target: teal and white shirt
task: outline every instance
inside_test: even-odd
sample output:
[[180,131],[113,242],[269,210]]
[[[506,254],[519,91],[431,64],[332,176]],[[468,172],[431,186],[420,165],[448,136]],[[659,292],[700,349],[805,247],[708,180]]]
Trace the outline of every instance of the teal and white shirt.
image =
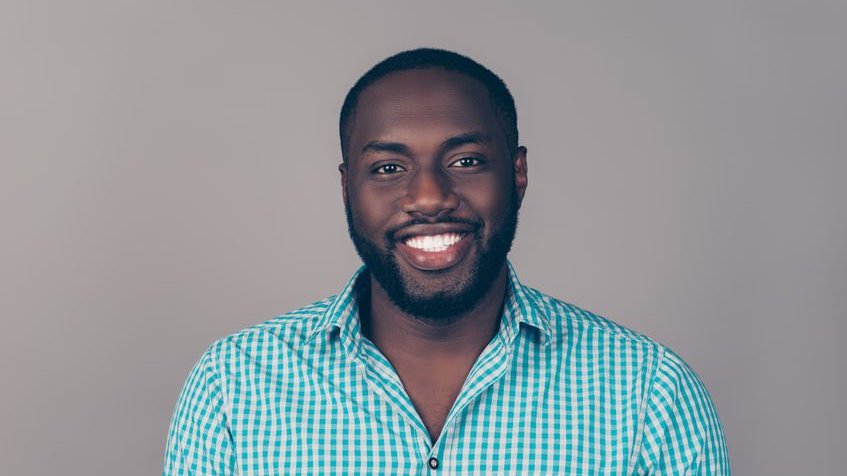
[[214,342],[192,370],[178,400],[169,432],[163,474],[266,475],[288,474],[401,475],[729,475],[730,471],[723,431],[709,395],[695,373],[674,353],[652,340],[591,313],[522,285],[509,263],[509,287],[499,331],[474,364],[438,438],[433,442],[390,363],[360,331],[354,283],[365,271],[360,268],[340,294]]

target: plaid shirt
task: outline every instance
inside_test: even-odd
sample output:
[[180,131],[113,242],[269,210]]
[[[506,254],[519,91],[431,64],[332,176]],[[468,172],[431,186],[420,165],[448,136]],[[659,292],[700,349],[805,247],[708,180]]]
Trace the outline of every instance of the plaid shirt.
[[251,475],[299,474],[474,475],[560,474],[573,475],[728,475],[730,470],[723,432],[708,393],[693,371],[675,354],[653,341],[605,319],[522,285],[509,263],[509,287],[499,331],[475,362],[448,416],[439,439],[433,443],[391,364],[361,332],[357,310],[355,284],[363,269],[358,271],[339,295],[247,329],[214,343],[192,370],[178,400],[170,428],[164,465],[164,475],[192,474]]

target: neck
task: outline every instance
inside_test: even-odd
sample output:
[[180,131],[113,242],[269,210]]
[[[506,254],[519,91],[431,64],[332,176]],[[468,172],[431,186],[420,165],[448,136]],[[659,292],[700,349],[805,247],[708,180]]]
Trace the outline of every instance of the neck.
[[507,271],[504,265],[491,287],[474,308],[466,313],[436,320],[419,318],[408,314],[399,309],[390,299],[385,291],[374,278],[370,276],[370,297],[362,296],[369,301],[369,311],[363,331],[385,355],[399,353],[411,356],[437,356],[448,357],[472,354],[477,357],[497,332],[507,287]]

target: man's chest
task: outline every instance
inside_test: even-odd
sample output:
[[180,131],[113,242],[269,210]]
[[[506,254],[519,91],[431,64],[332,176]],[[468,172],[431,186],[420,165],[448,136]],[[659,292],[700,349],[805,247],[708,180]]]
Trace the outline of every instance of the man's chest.
[[[289,369],[263,370],[254,375],[243,374],[232,383],[229,418],[236,457],[243,474],[321,474],[334,471],[352,474],[625,474],[637,445],[642,382],[637,372],[613,372],[606,368],[570,370],[566,367],[529,365],[518,357],[501,376],[472,374],[456,400],[438,440],[432,443],[425,424],[406,390],[390,375],[381,375],[382,368],[371,372],[342,361],[315,363],[293,372]],[[431,469],[431,458],[437,459],[437,469]]]

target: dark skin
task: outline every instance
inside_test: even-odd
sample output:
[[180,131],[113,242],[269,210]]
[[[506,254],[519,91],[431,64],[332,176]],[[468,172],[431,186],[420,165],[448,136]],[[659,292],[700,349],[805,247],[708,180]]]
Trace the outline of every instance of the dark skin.
[[[343,195],[349,204],[358,231],[375,243],[384,244],[386,231],[419,217],[434,223],[447,216],[481,221],[483,244],[504,221],[513,189],[522,201],[527,185],[526,149],[520,146],[513,155],[506,143],[506,137],[482,83],[458,73],[435,68],[392,73],[366,88],[360,96],[347,147],[348,163],[340,165]],[[371,278],[368,316],[362,316],[364,331],[393,366],[434,442],[440,436],[448,414],[473,364],[497,332],[507,285],[507,271],[504,266],[484,296],[470,312],[436,319],[424,319],[406,314],[393,303],[376,279]],[[401,272],[419,293],[435,293],[454,285],[474,272],[472,254],[483,252],[475,241],[458,261],[436,271],[422,269],[399,253],[397,259]],[[416,232],[435,233],[424,225],[417,225]]]

